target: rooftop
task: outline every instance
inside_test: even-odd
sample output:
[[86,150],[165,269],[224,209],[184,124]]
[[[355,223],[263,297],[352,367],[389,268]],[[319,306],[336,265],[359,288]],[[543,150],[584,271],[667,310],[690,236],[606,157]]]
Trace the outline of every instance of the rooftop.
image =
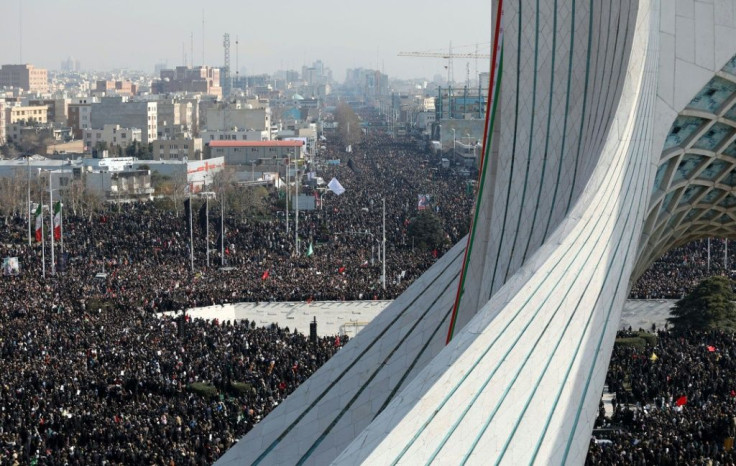
[[226,140],[214,140],[208,143],[210,147],[217,148],[242,147],[300,147],[304,145],[304,142],[300,140],[276,141],[248,141]]

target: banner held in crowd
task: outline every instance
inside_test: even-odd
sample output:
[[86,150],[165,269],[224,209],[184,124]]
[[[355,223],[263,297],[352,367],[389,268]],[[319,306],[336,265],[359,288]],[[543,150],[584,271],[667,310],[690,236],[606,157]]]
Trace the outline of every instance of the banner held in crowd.
[[336,178],[332,178],[332,179],[328,184],[328,188],[332,191],[338,196],[344,193],[345,189]]

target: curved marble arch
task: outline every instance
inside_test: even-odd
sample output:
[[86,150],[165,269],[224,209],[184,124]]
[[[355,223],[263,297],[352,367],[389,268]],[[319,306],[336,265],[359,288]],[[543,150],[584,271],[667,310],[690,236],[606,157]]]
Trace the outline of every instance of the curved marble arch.
[[716,236],[733,238],[736,234],[736,57],[733,57],[697,94],[677,116],[666,138],[654,183],[644,233],[646,240],[641,243],[642,251],[633,276],[639,277],[652,262],[672,248],[700,238]]
[[221,458],[218,464],[465,464],[583,463],[623,304],[632,278],[665,249],[703,234],[731,234],[730,220],[707,212],[729,213],[732,135],[728,130],[732,97],[726,97],[732,60],[736,49],[736,0],[624,0],[605,2],[590,0],[497,0],[496,57],[493,83],[501,86],[491,101],[479,194],[470,237],[456,245],[344,348]]

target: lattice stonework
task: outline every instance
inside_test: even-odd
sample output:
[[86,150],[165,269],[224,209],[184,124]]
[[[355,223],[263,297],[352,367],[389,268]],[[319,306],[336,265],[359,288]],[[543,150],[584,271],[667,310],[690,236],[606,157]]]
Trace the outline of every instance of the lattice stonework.
[[644,271],[650,263],[669,249],[701,237],[712,236],[732,237],[736,231],[736,143],[736,57],[735,55],[691,101],[674,122],[666,139],[655,179],[644,233],[649,239],[642,253],[634,278]]

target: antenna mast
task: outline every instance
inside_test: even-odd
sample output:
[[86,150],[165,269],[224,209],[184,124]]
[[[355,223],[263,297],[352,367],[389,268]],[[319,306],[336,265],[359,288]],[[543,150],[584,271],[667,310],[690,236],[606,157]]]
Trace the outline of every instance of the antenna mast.
[[22,25],[22,0],[19,0],[19,55],[19,64],[23,64],[22,53],[22,40],[23,36]]
[[224,56],[224,64],[223,71],[221,77],[223,84],[223,98],[229,98],[231,93],[232,84],[230,70],[230,38],[229,33],[225,33],[223,38]]

